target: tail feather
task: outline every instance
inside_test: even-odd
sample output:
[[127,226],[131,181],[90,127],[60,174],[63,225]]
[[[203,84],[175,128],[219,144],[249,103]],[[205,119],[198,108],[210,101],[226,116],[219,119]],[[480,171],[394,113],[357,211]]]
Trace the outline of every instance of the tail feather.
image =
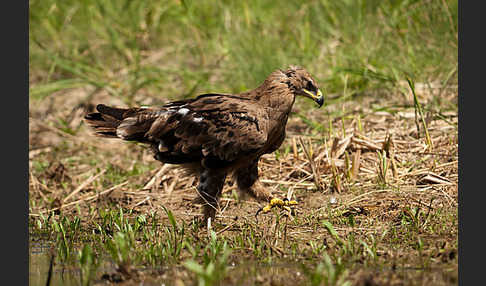
[[100,113],[89,113],[84,118],[86,123],[94,130],[96,135],[103,137],[108,137],[117,138],[116,130],[119,125],[121,121],[111,116]]
[[102,114],[108,115],[120,121],[130,116],[132,114],[127,114],[130,109],[126,109],[120,108],[110,107],[102,104],[98,104],[96,107],[97,111]]
[[111,107],[101,104],[100,104],[95,107],[98,112],[87,114],[84,118],[86,123],[94,130],[96,135],[103,137],[116,138],[120,138],[126,140],[130,140],[143,141],[145,132],[149,131],[152,121],[150,120],[140,120],[139,113],[143,112],[146,109],[134,108],[127,109]]

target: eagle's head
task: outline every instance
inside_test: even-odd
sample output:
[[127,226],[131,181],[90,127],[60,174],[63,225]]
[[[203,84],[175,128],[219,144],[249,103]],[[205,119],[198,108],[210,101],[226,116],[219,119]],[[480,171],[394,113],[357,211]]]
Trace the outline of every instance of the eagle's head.
[[324,102],[324,98],[322,93],[318,87],[316,82],[309,73],[304,68],[296,66],[291,66],[286,70],[282,72],[288,77],[289,83],[290,84],[296,96],[297,95],[304,96],[312,99],[321,107]]

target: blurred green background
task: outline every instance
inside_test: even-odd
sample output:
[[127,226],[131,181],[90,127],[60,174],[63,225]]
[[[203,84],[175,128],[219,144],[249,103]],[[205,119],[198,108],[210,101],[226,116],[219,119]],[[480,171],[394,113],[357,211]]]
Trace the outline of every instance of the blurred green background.
[[248,1],[183,1],[79,0],[73,1],[29,0],[30,99],[42,99],[56,91],[90,85],[121,98],[127,104],[138,104],[137,93],[161,102],[208,92],[238,92],[256,87],[273,70],[286,67],[291,64],[303,66],[310,71],[331,100],[348,100],[352,95],[400,92],[402,87],[399,83],[408,75],[416,82],[431,84],[457,83],[457,29],[458,1],[445,0],[423,1],[404,0],[338,1],[323,0],[297,1],[252,0]]

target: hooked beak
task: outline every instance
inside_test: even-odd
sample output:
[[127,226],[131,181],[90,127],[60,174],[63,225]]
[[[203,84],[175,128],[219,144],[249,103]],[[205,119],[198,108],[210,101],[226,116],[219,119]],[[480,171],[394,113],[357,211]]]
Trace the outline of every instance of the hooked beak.
[[317,88],[317,93],[315,94],[312,92],[304,88],[301,90],[305,93],[303,95],[310,98],[316,102],[319,106],[319,108],[323,105],[324,101],[324,98],[322,93],[319,88],[318,90]]

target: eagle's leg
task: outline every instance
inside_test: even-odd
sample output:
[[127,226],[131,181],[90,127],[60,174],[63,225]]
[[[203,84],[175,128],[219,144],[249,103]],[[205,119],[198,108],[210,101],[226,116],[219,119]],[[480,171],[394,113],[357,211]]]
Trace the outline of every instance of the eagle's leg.
[[210,169],[205,169],[200,173],[199,184],[197,188],[200,197],[199,201],[203,204],[203,208],[204,222],[206,223],[209,217],[213,222],[214,220],[216,211],[218,207],[219,199],[221,195],[223,187],[226,177],[226,173],[222,171]]
[[256,199],[260,201],[267,201],[271,200],[271,195],[269,191],[262,186],[258,179],[258,158],[250,166],[246,166],[235,171],[235,177],[238,187],[238,189],[242,192],[250,195]]
[[265,213],[270,211],[274,207],[279,207],[287,211],[292,214],[291,206],[297,204],[297,201],[286,199],[288,198],[281,199],[277,198],[273,198],[269,191],[262,186],[258,179],[258,160],[255,160],[251,165],[244,168],[238,169],[235,173],[236,180],[239,190],[245,193],[249,194],[255,198],[260,201],[267,201],[268,203],[266,206],[258,210],[256,216],[261,212]]

